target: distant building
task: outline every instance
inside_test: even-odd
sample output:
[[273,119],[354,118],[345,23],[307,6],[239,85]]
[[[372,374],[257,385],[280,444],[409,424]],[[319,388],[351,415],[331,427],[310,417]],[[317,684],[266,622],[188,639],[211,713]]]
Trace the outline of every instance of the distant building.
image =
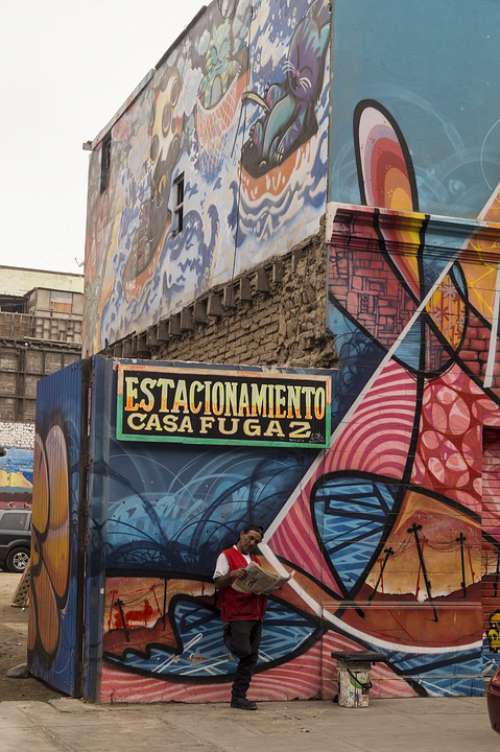
[[83,309],[83,275],[5,266],[0,266],[0,445],[6,448],[5,455],[0,458],[0,504],[16,505],[30,503],[33,467],[32,452],[33,448],[37,382],[40,377],[57,370],[80,358]]

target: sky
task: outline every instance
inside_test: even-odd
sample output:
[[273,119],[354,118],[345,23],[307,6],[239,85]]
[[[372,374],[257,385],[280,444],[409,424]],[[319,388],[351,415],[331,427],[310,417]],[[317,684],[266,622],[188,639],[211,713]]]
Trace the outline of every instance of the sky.
[[2,104],[0,122],[0,167],[2,178],[0,213],[2,236],[0,243],[0,264],[83,273],[87,176],[89,153],[82,150],[82,143],[96,136],[147,72],[152,68],[205,2],[200,0],[18,0],[0,0],[0,91]]

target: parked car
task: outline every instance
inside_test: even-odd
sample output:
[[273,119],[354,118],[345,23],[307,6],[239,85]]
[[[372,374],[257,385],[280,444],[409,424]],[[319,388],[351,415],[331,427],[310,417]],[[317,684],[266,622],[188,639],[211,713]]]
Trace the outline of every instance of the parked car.
[[487,694],[487,701],[490,720],[492,728],[500,734],[500,665],[490,684]]
[[22,573],[30,560],[31,534],[31,510],[23,510],[5,509],[0,511],[0,566],[10,572]]

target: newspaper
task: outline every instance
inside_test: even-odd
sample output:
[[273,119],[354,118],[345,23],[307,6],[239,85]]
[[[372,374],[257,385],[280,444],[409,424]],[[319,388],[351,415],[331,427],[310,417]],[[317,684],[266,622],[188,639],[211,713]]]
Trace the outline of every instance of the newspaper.
[[290,579],[290,575],[282,576],[268,570],[265,570],[253,561],[248,564],[246,569],[247,575],[243,578],[235,580],[232,584],[232,588],[242,593],[251,593],[259,595],[267,595],[278,589]]

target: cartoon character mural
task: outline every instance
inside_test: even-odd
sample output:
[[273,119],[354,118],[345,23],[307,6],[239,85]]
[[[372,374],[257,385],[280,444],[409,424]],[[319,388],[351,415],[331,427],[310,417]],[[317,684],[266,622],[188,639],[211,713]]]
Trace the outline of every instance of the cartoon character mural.
[[[327,58],[331,29],[329,4],[321,0],[315,0],[307,6],[296,7],[291,11],[295,21],[293,32],[282,48],[273,35],[266,43],[283,52],[278,65],[269,69],[263,66],[261,74],[254,76],[254,86],[243,96],[243,106],[249,110],[250,126],[241,151],[241,189],[233,182],[235,198],[239,205],[238,242],[242,247],[255,232],[260,240],[267,240],[294,215],[294,206],[312,199],[313,195],[321,202],[325,198],[321,187],[324,164],[328,122],[328,101],[325,97],[325,82],[328,78],[329,67]],[[259,49],[255,54],[260,58],[264,53]]]
[[233,0],[226,2],[220,1],[212,9],[220,19],[220,23],[214,22],[211,34],[206,29],[201,36],[197,45],[200,56],[206,49],[204,58],[200,62],[204,74],[200,83],[196,108],[196,133],[198,141],[199,154],[196,166],[209,181],[214,180],[219,174],[223,159],[227,155],[231,134],[234,139],[234,123],[240,107],[242,94],[248,85],[250,79],[249,62],[249,30],[253,12],[250,3]]
[[316,108],[322,91],[330,32],[330,18],[327,6],[320,0],[315,0],[308,9],[306,14],[299,22],[291,38],[288,53],[282,64],[284,77],[282,81],[273,83],[267,87],[264,98],[252,91],[244,97],[254,102],[263,110],[263,114],[250,129],[250,138],[244,147],[242,161],[246,170],[255,176],[260,176],[285,160],[318,131]]
[[[248,0],[215,0],[132,98],[111,130],[111,156],[108,188],[101,190],[102,142],[93,151],[90,163],[86,244],[86,310],[84,330],[84,353],[96,352],[133,331],[139,331],[182,308],[203,292],[266,258],[286,251],[290,244],[303,238],[305,227],[317,229],[326,198],[328,107],[329,95],[327,54],[330,18],[327,1],[264,0],[255,6]],[[174,182],[184,175],[183,228],[180,232],[172,221],[177,199]],[[255,150],[266,151],[272,133],[273,169],[263,169]],[[265,104],[264,113],[249,102]],[[262,146],[256,132],[262,132]]]

